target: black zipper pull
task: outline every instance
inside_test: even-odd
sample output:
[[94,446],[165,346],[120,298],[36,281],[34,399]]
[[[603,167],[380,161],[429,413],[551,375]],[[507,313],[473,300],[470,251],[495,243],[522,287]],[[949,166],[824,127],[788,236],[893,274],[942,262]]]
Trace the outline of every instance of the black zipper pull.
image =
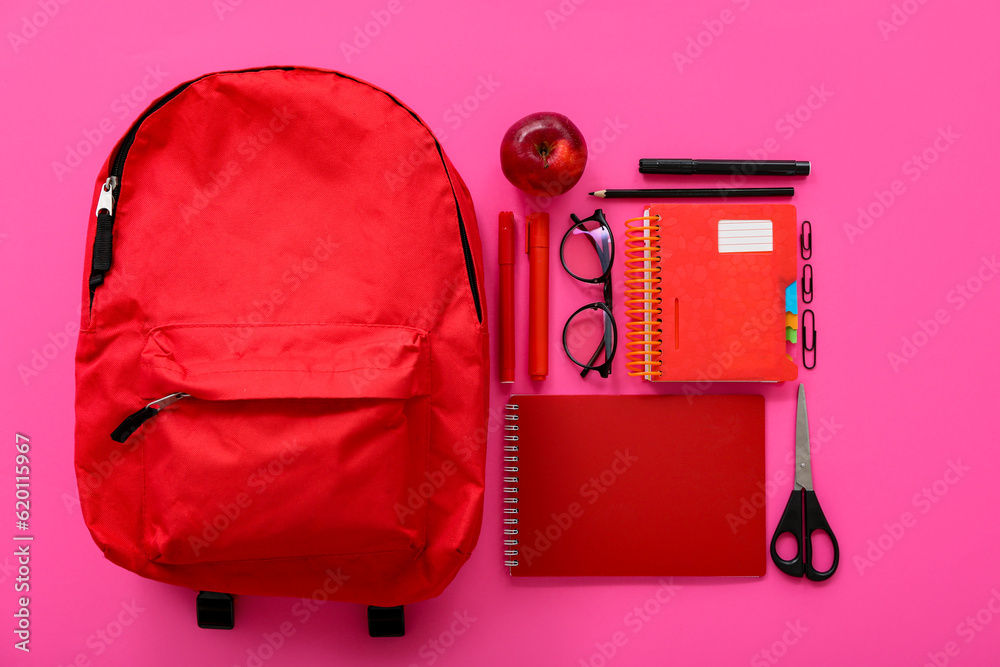
[[156,415],[162,409],[172,404],[181,399],[189,397],[189,394],[179,392],[167,396],[152,402],[138,411],[130,415],[112,432],[110,437],[116,442],[123,443],[145,422]]
[[112,176],[107,179],[100,192],[96,211],[97,223],[93,248],[91,272],[89,279],[89,286],[92,304],[96,288],[103,284],[105,273],[110,270],[112,257],[112,232],[114,217],[114,208],[115,204],[114,193],[118,183],[116,176]]

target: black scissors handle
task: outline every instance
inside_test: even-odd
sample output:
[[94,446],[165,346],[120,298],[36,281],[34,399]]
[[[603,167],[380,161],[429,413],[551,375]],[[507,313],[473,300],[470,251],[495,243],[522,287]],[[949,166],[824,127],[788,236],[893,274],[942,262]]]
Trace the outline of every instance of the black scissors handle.
[[[794,489],[780,519],[771,542],[770,551],[772,559],[777,567],[786,574],[797,577],[805,576],[812,581],[823,581],[831,577],[836,570],[839,562],[839,544],[824,515],[814,491],[802,489]],[[823,531],[828,535],[833,547],[833,563],[827,571],[819,572],[812,565],[812,534],[818,530]],[[785,534],[791,534],[795,539],[798,549],[796,555],[790,560],[782,559],[778,554],[776,546],[779,538]]]

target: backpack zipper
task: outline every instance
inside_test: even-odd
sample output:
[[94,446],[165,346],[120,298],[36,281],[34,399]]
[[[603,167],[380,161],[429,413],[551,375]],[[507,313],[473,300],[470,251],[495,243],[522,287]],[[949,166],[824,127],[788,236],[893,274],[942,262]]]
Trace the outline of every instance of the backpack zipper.
[[[119,199],[125,160],[143,121],[181,93],[189,86],[213,74],[209,74],[180,85],[150,106],[132,125],[119,146],[108,177],[101,191],[96,212],[98,219],[93,249],[91,272],[89,279],[89,308],[91,312],[97,287],[103,284],[105,275],[111,266],[113,229],[115,215],[114,204]],[[337,75],[371,87],[384,94],[415,118],[428,132],[433,139],[452,192],[457,214],[464,259],[478,321],[482,323],[483,315],[473,257],[457,195],[438,139],[424,122],[391,94],[376,87],[338,72],[330,72]],[[294,71],[295,67],[264,67],[226,73],[245,73],[272,70]]]
[[483,317],[473,259],[463,219],[456,199],[456,209],[458,213],[460,233],[468,276],[478,320],[481,324]]
[[434,140],[453,194],[459,225],[460,236],[467,273],[478,321],[482,324],[483,316],[473,258],[464,221],[453,184],[445,162],[443,152],[437,139],[429,129],[428,130]]
[[148,420],[155,416],[163,409],[182,399],[191,395],[181,392],[177,392],[151,402],[141,409],[125,418],[121,424],[112,432],[110,437],[116,442],[123,443]]
[[197,80],[179,86],[152,105],[133,123],[118,149],[107,180],[101,190],[96,213],[98,219],[94,242],[91,271],[89,279],[89,306],[91,313],[97,287],[103,284],[105,275],[111,267],[113,230],[115,214],[114,205],[119,198],[125,159],[130,148],[142,123],[147,117],[173,99]]
[[[97,211],[98,221],[95,235],[91,273],[89,279],[89,308],[92,313],[93,302],[97,287],[103,284],[104,276],[111,266],[113,229],[115,215],[114,206],[120,195],[125,160],[140,127],[147,118],[181,93],[189,86],[214,74],[208,74],[181,84],[155,102],[136,119],[121,142],[110,170],[109,177],[102,188]],[[228,73],[274,70],[292,70],[292,67],[266,67],[243,70]],[[102,213],[102,202],[108,203],[107,214]]]
[[441,145],[436,136],[417,114],[410,110],[392,95],[385,91],[381,91],[395,103],[406,111],[420,124],[426,129],[433,140],[452,192],[459,224],[460,236],[467,273],[478,321],[482,323],[483,315],[474,263],[465,225],[455,188],[450,175]]

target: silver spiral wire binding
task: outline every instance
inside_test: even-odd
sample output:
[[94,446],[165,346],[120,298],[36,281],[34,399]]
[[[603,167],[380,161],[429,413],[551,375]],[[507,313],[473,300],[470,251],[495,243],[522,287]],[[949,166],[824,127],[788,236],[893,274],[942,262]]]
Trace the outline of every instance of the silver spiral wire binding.
[[519,454],[518,435],[519,425],[515,423],[518,419],[516,412],[519,407],[515,404],[505,404],[504,443],[504,485],[503,492],[504,520],[504,565],[509,568],[516,567],[518,563],[518,519],[517,515],[518,491],[518,469]]

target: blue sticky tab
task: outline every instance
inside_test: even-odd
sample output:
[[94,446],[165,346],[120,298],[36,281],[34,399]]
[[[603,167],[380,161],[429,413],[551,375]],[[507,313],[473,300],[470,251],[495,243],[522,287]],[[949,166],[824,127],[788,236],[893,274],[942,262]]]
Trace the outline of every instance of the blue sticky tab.
[[786,302],[785,311],[798,315],[798,294],[797,281],[787,286],[785,296]]

